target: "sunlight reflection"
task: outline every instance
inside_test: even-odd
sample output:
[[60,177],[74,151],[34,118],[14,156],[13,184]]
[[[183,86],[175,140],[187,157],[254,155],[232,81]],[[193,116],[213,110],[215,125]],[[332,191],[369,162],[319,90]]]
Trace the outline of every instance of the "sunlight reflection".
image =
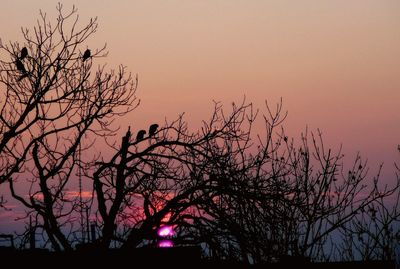
[[174,246],[174,245],[173,241],[169,240],[162,240],[158,242],[158,247],[163,248],[169,248]]

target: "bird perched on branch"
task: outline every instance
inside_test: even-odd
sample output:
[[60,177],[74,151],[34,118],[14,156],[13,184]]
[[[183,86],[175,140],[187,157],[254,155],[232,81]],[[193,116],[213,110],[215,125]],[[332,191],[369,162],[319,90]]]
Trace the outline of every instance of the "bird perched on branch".
[[146,132],[145,130],[141,130],[137,133],[136,140],[136,141],[140,141],[144,139],[144,134],[145,136]]
[[26,47],[24,47],[21,49],[20,56],[20,60],[22,60],[28,56],[28,51]]
[[130,126],[128,126],[128,130],[126,134],[126,138],[127,136],[128,138],[129,139],[131,135]]
[[83,62],[84,61],[91,57],[91,53],[90,49],[86,49],[86,50],[83,55],[82,58]]
[[15,63],[18,71],[19,71],[24,74],[26,73],[26,70],[24,64],[20,61],[22,60],[16,59]]
[[128,130],[126,134],[122,139],[122,143],[121,147],[125,148],[126,150],[129,146],[129,143],[131,135],[130,129],[130,125],[128,128]]
[[153,135],[156,133],[157,129],[159,126],[158,124],[152,124],[149,128],[149,137],[155,136]]

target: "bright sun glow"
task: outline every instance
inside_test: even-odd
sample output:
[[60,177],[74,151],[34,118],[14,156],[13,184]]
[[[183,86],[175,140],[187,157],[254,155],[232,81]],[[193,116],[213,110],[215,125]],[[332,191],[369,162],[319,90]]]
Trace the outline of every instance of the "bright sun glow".
[[161,237],[163,237],[172,236],[174,233],[174,231],[172,226],[165,226],[161,227],[158,231],[158,235]]

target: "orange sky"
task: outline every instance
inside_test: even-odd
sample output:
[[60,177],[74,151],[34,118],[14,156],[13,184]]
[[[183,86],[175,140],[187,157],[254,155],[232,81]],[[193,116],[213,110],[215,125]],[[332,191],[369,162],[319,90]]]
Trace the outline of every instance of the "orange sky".
[[[244,95],[261,109],[266,98],[272,104],[282,97],[289,116],[285,124],[290,135],[297,138],[307,124],[312,131],[321,127],[329,146],[336,147],[342,142],[346,153],[354,154],[358,151],[370,160],[372,166],[383,160],[389,166],[399,157],[396,148],[400,141],[400,0],[304,0],[300,1],[278,0],[273,1],[261,0],[246,1],[222,0],[175,1],[161,0],[68,1],[62,1],[65,7],[70,8],[73,3],[78,7],[82,24],[91,17],[99,16],[100,30],[89,43],[90,47],[100,47],[106,41],[110,53],[107,60],[111,68],[122,63],[139,76],[138,96],[142,101],[141,108],[120,123],[133,125],[134,129],[145,128],[152,122],[163,122],[164,116],[172,120],[179,112],[186,112],[188,119],[196,123],[210,114],[213,99],[228,104],[234,101],[240,101]],[[0,35],[4,41],[21,40],[20,27],[32,25],[38,16],[38,9],[46,11],[50,16],[54,16],[57,1],[43,0],[39,1],[1,0]]]

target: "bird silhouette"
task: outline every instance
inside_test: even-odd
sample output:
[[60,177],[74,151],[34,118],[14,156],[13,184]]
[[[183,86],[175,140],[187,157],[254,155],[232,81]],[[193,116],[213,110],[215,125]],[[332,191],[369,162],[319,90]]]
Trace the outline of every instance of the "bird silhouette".
[[155,133],[157,130],[157,128],[160,126],[157,124],[152,124],[149,128],[149,137],[152,137]]
[[126,134],[126,138],[127,136],[128,138],[129,139],[131,135],[130,126],[128,126],[128,130]]
[[123,148],[129,147],[129,143],[131,135],[130,128],[130,126],[129,126],[126,134],[122,139],[122,147],[125,147]]
[[91,53],[90,49],[87,49],[84,53],[82,57],[83,61],[84,61],[91,57]]
[[15,65],[16,63],[17,70],[24,74],[26,73],[26,70],[24,64],[18,59],[16,59]]
[[140,141],[144,139],[144,134],[145,136],[146,132],[145,130],[141,130],[137,133],[136,140],[136,141]]
[[21,49],[20,56],[20,60],[22,60],[28,56],[28,51],[26,47],[24,47]]

